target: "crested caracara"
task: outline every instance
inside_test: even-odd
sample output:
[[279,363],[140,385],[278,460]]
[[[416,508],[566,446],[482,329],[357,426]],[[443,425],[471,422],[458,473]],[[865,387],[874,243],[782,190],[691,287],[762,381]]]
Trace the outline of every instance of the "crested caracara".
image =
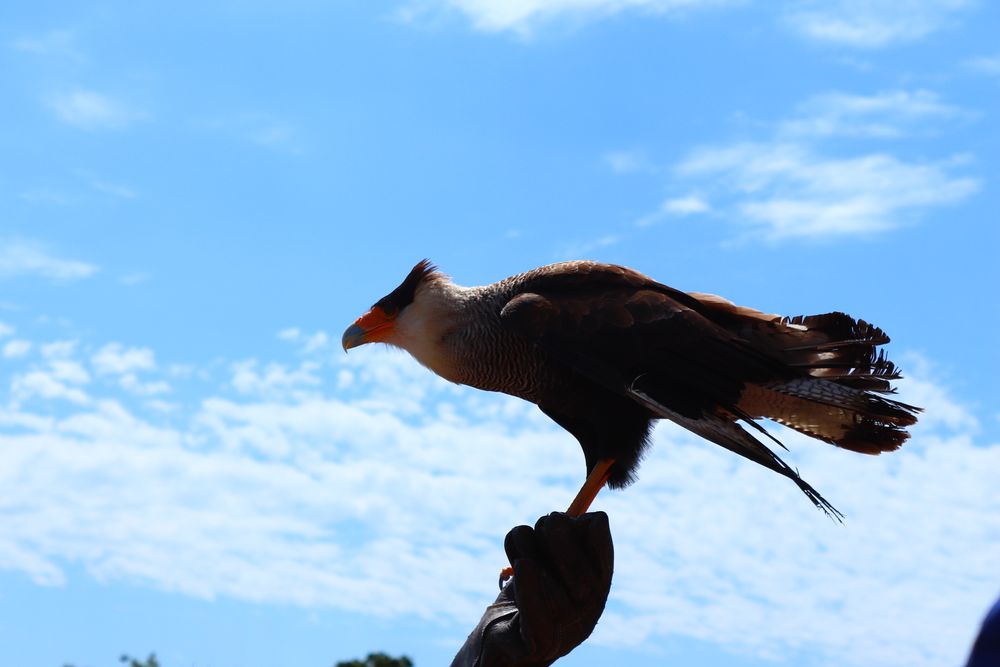
[[776,442],[755,420],[768,418],[817,439],[856,452],[875,454],[899,448],[908,436],[904,428],[915,423],[919,409],[884,397],[900,373],[877,347],[890,340],[880,328],[838,312],[810,316],[782,317],[739,306],[715,295],[680,292],[626,267],[579,260],[546,266],[481,287],[459,287],[426,260],[417,264],[403,282],[345,330],[343,349],[377,341],[402,348],[439,376],[457,383],[509,394],[529,401],[578,439],[586,458],[587,480],[568,512],[575,515],[585,511],[603,484],[621,488],[633,481],[655,419],[668,419],[700,436],[791,479],[819,507],[836,518],[840,513],[743,425]]

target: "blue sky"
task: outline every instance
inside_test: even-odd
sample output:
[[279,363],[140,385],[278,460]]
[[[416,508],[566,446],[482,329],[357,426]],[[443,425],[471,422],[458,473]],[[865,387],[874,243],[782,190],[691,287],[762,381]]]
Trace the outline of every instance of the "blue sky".
[[578,446],[529,405],[448,385],[394,352],[364,347],[345,357],[336,341],[342,329],[426,256],[463,284],[481,284],[551,261],[586,257],[630,265],[680,289],[713,292],[764,311],[793,314],[844,310],[885,327],[907,378],[900,394],[928,410],[905,450],[875,459],[835,451],[783,431],[791,463],[849,518],[834,526],[780,479],[665,425],[635,487],[597,500],[611,516],[618,562],[613,597],[594,637],[560,665],[932,665],[960,663],[981,616],[1000,590],[1000,443],[997,283],[1000,73],[996,5],[968,0],[728,2],[724,0],[436,0],[345,2],[251,0],[219,3],[10,2],[0,10],[0,528],[0,665],[112,665],[119,654],[158,652],[166,666],[327,665],[376,650],[410,654],[420,667],[446,663],[492,596],[506,530],[567,504],[584,471]]

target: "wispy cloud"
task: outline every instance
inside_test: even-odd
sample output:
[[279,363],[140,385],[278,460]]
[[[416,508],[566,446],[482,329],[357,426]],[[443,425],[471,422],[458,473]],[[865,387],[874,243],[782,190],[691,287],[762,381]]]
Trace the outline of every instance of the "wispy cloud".
[[201,121],[200,125],[207,128],[251,143],[261,147],[293,155],[300,155],[305,151],[298,127],[290,121],[270,113],[254,111],[248,111],[224,117],[219,117]]
[[671,217],[686,217],[709,212],[711,208],[710,204],[701,196],[697,194],[688,194],[690,195],[665,200],[657,210],[640,218],[635,224],[640,227],[650,226]]
[[3,356],[9,359],[22,357],[28,354],[32,347],[32,343],[30,341],[22,339],[14,339],[5,343],[2,349]]
[[74,32],[67,30],[54,30],[43,34],[34,36],[24,36],[13,41],[11,45],[14,49],[24,52],[42,56],[51,56],[62,57],[81,62],[87,60],[76,46]]
[[49,188],[33,188],[19,193],[18,198],[26,202],[33,204],[42,204],[63,206],[71,203],[72,198],[62,191]]
[[79,404],[87,404],[89,400],[85,392],[69,383],[60,379],[53,372],[37,371],[32,371],[15,377],[11,383],[10,392],[13,407],[19,406],[22,402],[33,399],[43,399],[49,401],[56,399],[68,401]]
[[278,333],[278,339],[300,344],[304,353],[309,354],[320,350],[326,347],[329,341],[327,334],[321,330],[308,335],[297,328],[292,327],[283,330]]
[[91,182],[91,185],[96,191],[111,195],[118,198],[125,199],[135,199],[138,195],[136,191],[129,186],[100,179],[96,179]]
[[964,64],[966,68],[972,71],[988,75],[995,76],[1000,75],[1000,55],[995,55],[991,56],[985,56],[969,59]]
[[153,351],[148,348],[126,347],[119,343],[110,343],[103,346],[92,355],[91,362],[98,373],[119,375],[142,370],[153,370],[156,366]]
[[876,48],[920,39],[932,33],[953,26],[961,12],[975,4],[970,0],[807,0],[789,3],[784,18],[799,33],[813,40],[861,48]]
[[[972,0],[787,0],[777,9],[783,21],[795,31],[812,40],[859,48],[876,48],[917,40],[954,25],[963,12],[975,4]],[[580,23],[598,20],[629,11],[653,15],[679,15],[695,10],[746,4],[741,0],[413,0],[403,4],[397,15],[403,22],[421,22],[449,13],[457,13],[467,18],[475,29],[487,32],[512,32],[523,36],[532,35],[540,28],[558,22]]]
[[119,282],[124,285],[129,286],[134,286],[145,282],[151,279],[151,275],[148,273],[139,271],[126,274],[119,277]]
[[119,379],[119,384],[127,393],[143,396],[154,396],[173,392],[172,386],[167,382],[163,380],[147,381],[141,379],[134,373],[125,373]]
[[958,158],[937,163],[909,163],[885,153],[872,153],[853,158],[830,158],[795,144],[775,143],[764,144],[745,143],[726,146],[701,148],[693,152],[676,167],[680,178],[700,180],[706,188],[716,182],[725,192],[736,217],[749,223],[767,240],[863,235],[895,228],[928,208],[960,202],[979,190],[979,182],[974,178],[959,176],[952,172],[966,160]]
[[42,355],[46,360],[59,360],[69,358],[76,352],[78,343],[74,340],[58,340],[43,344],[40,347]]
[[[814,96],[800,104],[789,118],[772,124],[769,138],[694,148],[673,167],[673,190],[693,189],[698,193],[668,198],[654,211],[637,220],[638,226],[647,226],[667,218],[708,212],[710,198],[715,219],[738,222],[737,240],[758,239],[774,241],[868,235],[893,229],[921,218],[933,208],[959,203],[980,190],[980,180],[961,172],[973,161],[969,155],[957,155],[934,161],[908,161],[872,144],[941,131],[943,123],[973,117],[963,109],[947,104],[930,90],[893,90],[866,96],[836,92]],[[854,155],[845,156],[844,138],[856,140]]]
[[[90,399],[81,386],[90,383],[90,375],[81,363],[73,358],[76,348],[76,341],[57,341],[40,345],[41,359],[25,371],[12,377],[9,391],[12,409],[18,410],[25,401],[68,401],[75,404],[89,405]],[[23,356],[32,346],[30,342],[23,340],[22,354],[6,355],[9,359]]]
[[249,140],[264,147],[275,149],[299,155],[303,150],[297,136],[297,129],[290,123],[266,116],[261,116],[247,122],[246,135]]
[[[89,375],[97,366],[84,347],[64,345],[47,358],[9,366],[10,387],[0,391],[0,484],[12,513],[0,507],[0,568],[16,569],[47,585],[65,582],[68,568],[79,568],[104,581],[125,580],[187,595],[338,608],[364,614],[435,618],[450,637],[479,616],[482,598],[502,560],[501,537],[508,528],[566,504],[582,475],[582,457],[573,439],[553,426],[532,406],[508,398],[465,390],[433,377],[405,355],[365,348],[350,357],[236,361],[229,376],[205,385],[180,408],[158,401],[132,404],[115,391],[114,375]],[[616,541],[616,578],[611,600],[593,642],[656,647],[663,638],[678,636],[714,642],[731,649],[791,658],[804,651],[836,664],[920,667],[960,663],[981,612],[995,592],[1000,524],[993,493],[1000,445],[974,442],[977,423],[932,375],[903,384],[903,400],[927,400],[928,413],[903,451],[877,458],[863,457],[783,433],[796,466],[849,516],[845,527],[826,520],[786,481],[674,428],[660,428],[638,484],[622,493],[603,493],[596,504],[610,513]],[[140,348],[113,345],[116,360]],[[111,363],[118,371],[138,363]]]
[[703,8],[740,4],[740,0],[516,0],[419,0],[407,3],[398,13],[399,18],[407,22],[423,20],[442,11],[453,11],[463,14],[476,29],[491,32],[509,31],[525,35],[529,34],[541,25],[559,20],[586,21],[598,19],[631,10],[654,14],[665,14]]
[[81,88],[50,94],[45,103],[61,121],[86,130],[102,130],[123,129],[141,120],[148,118],[148,114],[132,107],[124,102],[105,94]]
[[690,215],[709,211],[710,207],[706,201],[697,195],[690,195],[685,197],[667,200],[664,204],[663,208],[666,212],[678,215]]
[[935,92],[926,90],[893,90],[870,95],[861,95],[836,92],[817,95],[800,104],[794,116],[779,125],[779,133],[791,137],[825,138],[838,136],[849,137],[899,138],[915,132],[927,132],[931,122],[939,123],[943,120],[970,117],[970,113],[960,108],[943,102]]
[[303,399],[307,394],[299,390],[304,390],[309,393],[323,383],[317,374],[319,367],[315,362],[307,362],[295,369],[290,369],[281,364],[269,364],[260,369],[256,360],[248,360],[233,364],[232,385],[239,393],[261,397],[269,397],[277,395],[286,396],[292,395]]
[[149,348],[137,347],[126,347],[120,343],[115,342],[104,345],[91,355],[90,363],[95,372],[100,376],[106,376],[117,381],[118,386],[131,395],[152,396],[172,392],[172,386],[166,380],[154,377],[150,380],[149,373],[158,369],[153,351]]
[[615,173],[631,173],[638,172],[655,171],[655,167],[647,158],[642,151],[634,150],[620,150],[609,152],[604,156],[604,160]]
[[569,259],[591,259],[590,255],[594,252],[617,244],[621,242],[621,236],[617,234],[606,234],[591,240],[572,243],[561,247],[557,253],[560,258]]
[[0,239],[0,279],[35,275],[55,281],[71,281],[89,277],[99,270],[95,265],[81,261],[58,258],[49,253],[41,244],[19,239]]

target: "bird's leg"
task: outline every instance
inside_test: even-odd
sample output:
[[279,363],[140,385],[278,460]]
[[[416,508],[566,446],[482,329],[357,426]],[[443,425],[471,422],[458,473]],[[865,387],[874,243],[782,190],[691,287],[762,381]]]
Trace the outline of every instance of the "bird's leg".
[[[571,517],[576,518],[587,512],[592,503],[609,478],[611,469],[616,459],[603,459],[599,460],[565,513]],[[507,566],[500,572],[499,585],[502,590],[504,582],[514,575],[512,566]]]
[[587,512],[590,506],[610,476],[610,470],[616,460],[611,458],[598,461],[566,512],[571,517],[577,517]]

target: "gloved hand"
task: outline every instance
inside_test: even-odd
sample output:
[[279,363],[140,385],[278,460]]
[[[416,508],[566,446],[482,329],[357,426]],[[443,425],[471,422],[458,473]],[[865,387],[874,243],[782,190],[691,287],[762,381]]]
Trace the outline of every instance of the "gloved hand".
[[534,529],[520,525],[509,532],[505,540],[505,549],[515,574],[486,612],[455,658],[451,667],[544,667],[570,652],[590,635],[602,613],[610,590],[613,568],[613,548],[607,515],[601,511],[572,518],[563,513],[553,513],[538,520]]

